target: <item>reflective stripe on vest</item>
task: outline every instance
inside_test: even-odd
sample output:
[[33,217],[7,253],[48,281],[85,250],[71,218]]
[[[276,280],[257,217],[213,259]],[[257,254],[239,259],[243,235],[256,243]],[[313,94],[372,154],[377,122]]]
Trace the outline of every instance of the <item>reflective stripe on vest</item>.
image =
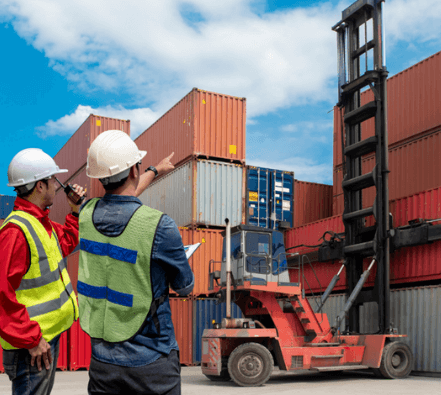
[[[20,211],[13,211],[1,226],[5,227],[9,222],[21,227],[31,252],[29,269],[22,279],[16,291],[17,301],[25,305],[31,319],[39,323],[45,340],[49,341],[70,327],[74,319],[78,318],[78,307],[71,283],[67,271],[66,258],[62,258],[62,251],[55,230],[52,228],[52,239],[47,233],[42,224],[30,214]],[[0,339],[1,344],[4,349],[11,349],[15,348],[4,340]],[[65,304],[72,298],[72,304]],[[37,232],[35,226],[42,228],[37,228],[40,236]],[[59,274],[63,272],[63,279]],[[47,244],[45,249],[43,242]]]
[[113,237],[108,237],[99,232],[93,223],[93,213],[99,199],[91,199],[82,209],[80,215],[80,250],[79,273],[77,286],[80,308],[80,324],[83,330],[94,338],[102,339],[109,342],[118,342],[127,340],[136,334],[144,322],[148,314],[153,301],[153,293],[151,288],[150,267],[151,251],[154,238],[162,213],[145,206],[141,206],[135,212],[120,235]]

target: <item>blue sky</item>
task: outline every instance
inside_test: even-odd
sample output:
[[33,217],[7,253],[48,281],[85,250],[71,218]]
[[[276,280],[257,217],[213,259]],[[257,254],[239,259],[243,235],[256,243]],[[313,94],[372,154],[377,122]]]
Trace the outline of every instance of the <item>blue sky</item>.
[[[337,100],[336,37],[331,27],[340,20],[341,12],[351,1],[321,1],[231,0],[216,1],[198,0],[164,0],[160,1],[126,0],[77,0],[73,3],[54,0],[0,0],[0,41],[2,45],[0,104],[2,119],[2,132],[0,194],[14,195],[13,189],[7,187],[7,168],[14,155],[23,148],[37,147],[54,156],[90,113],[131,120],[132,137],[136,137],[194,87],[247,98],[247,164],[295,171],[295,177],[302,180],[332,184],[332,131],[333,115],[330,111]],[[387,0],[386,5],[387,67],[392,75],[441,50],[441,2],[437,0]]]

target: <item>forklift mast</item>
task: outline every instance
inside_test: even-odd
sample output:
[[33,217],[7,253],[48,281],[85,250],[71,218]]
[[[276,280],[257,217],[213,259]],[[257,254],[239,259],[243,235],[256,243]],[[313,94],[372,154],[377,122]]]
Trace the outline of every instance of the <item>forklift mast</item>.
[[[344,195],[344,207],[343,220],[345,227],[345,240],[343,251],[347,276],[347,296],[352,294],[363,272],[363,258],[372,257],[377,265],[375,285],[373,290],[361,290],[349,311],[349,317],[346,321],[346,331],[351,333],[360,331],[360,307],[366,302],[376,302],[378,306],[379,333],[388,333],[390,329],[389,245],[388,147],[387,124],[387,97],[386,82],[388,73],[385,64],[383,29],[383,0],[358,0],[342,12],[342,20],[332,28],[337,32],[338,62],[338,103],[343,119],[344,128],[342,132],[343,158],[345,175],[342,184]],[[375,118],[375,136],[367,137],[362,135],[361,123],[371,118]],[[375,167],[370,173],[363,173],[362,156],[375,152]],[[366,207],[363,203],[363,191],[368,188],[375,188],[376,194],[375,201],[372,207]],[[362,105],[360,97],[361,91],[370,87],[375,99]],[[366,218],[371,216],[375,219],[374,226],[366,226]]]

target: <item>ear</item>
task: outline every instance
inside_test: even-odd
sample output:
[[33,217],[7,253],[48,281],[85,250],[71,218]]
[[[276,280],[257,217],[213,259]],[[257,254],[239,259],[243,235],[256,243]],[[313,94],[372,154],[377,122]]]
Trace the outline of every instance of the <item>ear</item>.
[[137,173],[138,171],[136,167],[138,166],[135,165],[130,168],[130,170],[129,177],[132,178],[136,178]]

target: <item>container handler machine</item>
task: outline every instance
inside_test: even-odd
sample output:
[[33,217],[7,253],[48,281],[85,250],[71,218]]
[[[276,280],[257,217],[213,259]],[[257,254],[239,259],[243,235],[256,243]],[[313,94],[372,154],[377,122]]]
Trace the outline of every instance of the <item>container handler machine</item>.
[[[384,41],[382,35],[382,11],[384,0],[358,0],[342,12],[342,20],[333,27],[338,37],[338,104],[344,112],[344,151],[346,175],[343,182],[345,205],[343,216],[345,234],[322,245],[318,251],[319,261],[343,260],[344,264],[321,298],[321,302],[314,311],[305,295],[302,261],[299,254],[289,254],[285,251],[283,233],[275,230],[243,225],[231,229],[227,220],[221,271],[209,271],[210,291],[227,304],[227,317],[203,332],[201,371],[212,381],[233,380],[240,386],[256,386],[264,384],[269,378],[275,364],[282,370],[339,371],[343,370],[372,369],[376,375],[390,379],[408,377],[413,365],[413,357],[410,349],[390,323],[389,259],[391,238],[401,234],[396,240],[407,246],[417,242],[413,231],[390,229],[388,186],[388,159],[386,107],[386,84],[387,72],[384,59]],[[348,288],[346,305],[331,327],[326,314],[320,312],[338,279],[343,267],[346,267]],[[377,333],[360,334],[360,309],[365,302],[377,302],[379,328]],[[371,173],[362,174],[361,156],[375,151],[376,165]],[[370,118],[375,118],[375,136],[362,140],[360,123]],[[373,186],[377,191],[374,205],[369,208],[362,208],[362,190]],[[363,286],[374,264],[377,266],[374,290],[364,290]],[[360,91],[369,86],[376,98],[361,107]],[[239,306],[245,318],[231,319],[231,300]],[[363,272],[363,262],[367,257],[370,263]],[[373,226],[366,226],[368,217],[373,218]],[[342,319],[346,317],[346,328],[340,328]],[[368,58],[374,63],[369,71]],[[416,231],[424,237],[428,232]]]

